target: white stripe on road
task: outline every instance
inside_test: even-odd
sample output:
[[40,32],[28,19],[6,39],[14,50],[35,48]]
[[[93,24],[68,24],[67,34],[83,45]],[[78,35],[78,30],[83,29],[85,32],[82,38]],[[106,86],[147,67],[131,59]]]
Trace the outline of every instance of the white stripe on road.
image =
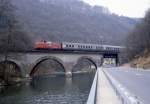
[[142,76],[142,74],[138,73],[134,74],[137,76]]

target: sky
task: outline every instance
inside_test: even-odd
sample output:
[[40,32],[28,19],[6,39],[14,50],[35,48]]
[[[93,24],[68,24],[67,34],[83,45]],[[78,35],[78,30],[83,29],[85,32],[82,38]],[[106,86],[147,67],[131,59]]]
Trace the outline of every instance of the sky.
[[135,17],[139,18],[144,17],[145,13],[146,12],[149,7],[150,9],[150,0],[83,0],[86,2],[92,5],[98,5],[106,7],[113,13],[117,13],[115,14],[131,17]]

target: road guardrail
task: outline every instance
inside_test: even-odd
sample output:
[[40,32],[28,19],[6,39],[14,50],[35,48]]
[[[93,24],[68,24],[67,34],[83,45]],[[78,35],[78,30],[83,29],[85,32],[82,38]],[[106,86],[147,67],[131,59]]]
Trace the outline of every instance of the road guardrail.
[[92,85],[88,98],[87,103],[85,104],[96,104],[96,99],[97,89],[98,75],[98,69],[95,74],[95,75]]

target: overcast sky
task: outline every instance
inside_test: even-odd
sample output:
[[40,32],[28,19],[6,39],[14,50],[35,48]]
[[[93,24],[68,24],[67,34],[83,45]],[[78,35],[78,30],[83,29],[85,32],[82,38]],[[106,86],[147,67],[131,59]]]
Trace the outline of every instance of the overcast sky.
[[83,0],[86,1],[88,3],[90,3],[92,5],[101,5],[108,8],[110,11],[117,14],[126,16],[131,17],[143,17],[145,15],[145,11],[149,8],[150,8],[150,0]]

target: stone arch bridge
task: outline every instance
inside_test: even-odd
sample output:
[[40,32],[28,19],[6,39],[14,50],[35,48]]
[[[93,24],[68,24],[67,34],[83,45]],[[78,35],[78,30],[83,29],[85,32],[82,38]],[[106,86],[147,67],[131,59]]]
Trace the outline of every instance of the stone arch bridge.
[[[84,59],[86,59],[90,61],[96,68],[100,66],[101,66],[102,62],[103,62],[104,54],[102,54],[98,52],[55,52],[51,51],[47,52],[38,52],[35,51],[31,52],[10,52],[8,55],[7,60],[16,64],[19,68],[22,76],[25,77],[31,77],[34,72],[36,72],[36,71],[35,67],[42,62],[49,59],[53,60],[59,63],[64,69],[66,76],[70,76],[72,75],[72,71],[73,67],[77,64],[79,60]],[[0,63],[5,61],[5,56],[2,54],[0,54]],[[117,55],[116,53],[115,55]]]

